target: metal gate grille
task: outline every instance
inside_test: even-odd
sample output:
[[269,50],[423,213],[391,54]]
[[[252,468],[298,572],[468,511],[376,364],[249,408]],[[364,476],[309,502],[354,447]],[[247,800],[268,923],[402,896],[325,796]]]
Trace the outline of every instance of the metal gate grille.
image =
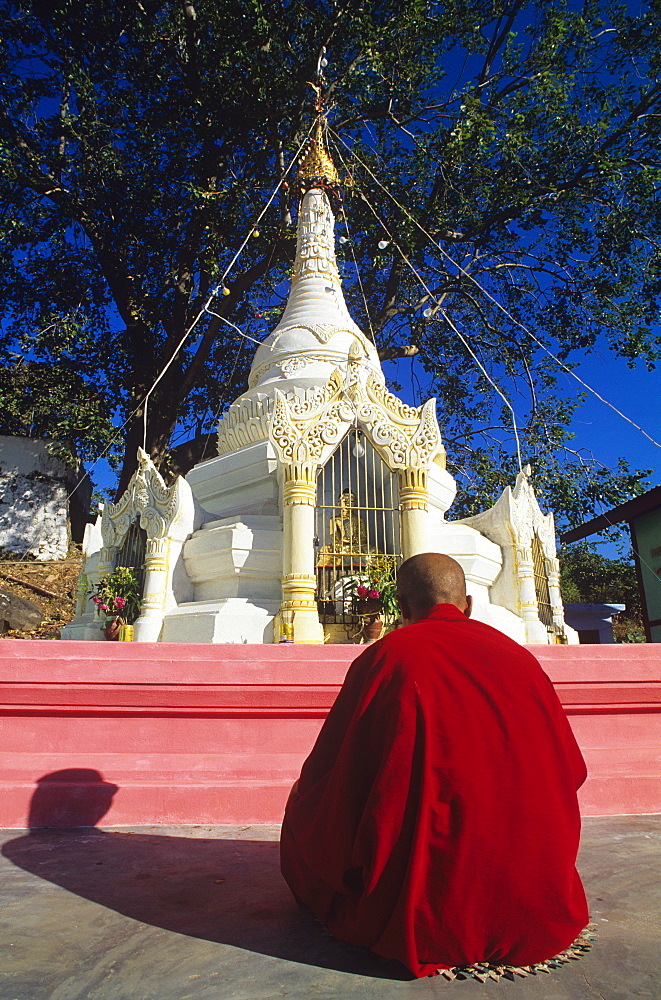
[[358,429],[351,429],[318,475],[315,538],[315,554],[318,607],[323,624],[355,624],[354,597],[356,585],[367,582],[371,565],[375,564],[376,557],[387,555],[397,566],[400,556],[399,515],[396,478],[364,435]]
[[540,541],[537,535],[533,535],[532,544],[535,589],[538,605],[538,615],[543,624],[551,631],[556,631],[550,599],[550,593],[543,549]]
[[141,594],[144,586],[145,571],[144,567],[146,550],[147,532],[141,527],[137,517],[131,524],[120,548],[117,553],[115,561],[115,568],[126,567],[133,569],[139,584]]

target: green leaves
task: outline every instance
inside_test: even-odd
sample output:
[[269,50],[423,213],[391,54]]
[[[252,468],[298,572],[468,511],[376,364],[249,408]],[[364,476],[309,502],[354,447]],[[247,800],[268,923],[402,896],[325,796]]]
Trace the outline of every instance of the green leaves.
[[[273,190],[313,119],[310,84],[322,44],[328,48],[328,116],[336,157],[355,184],[345,192],[346,214],[363,285],[358,286],[348,245],[344,251],[344,290],[354,315],[389,358],[416,356],[432,382],[455,471],[465,470],[467,486],[490,496],[511,471],[514,442],[496,385],[516,404],[524,450],[540,469],[555,449],[569,447],[565,431],[570,412],[558,398],[557,369],[538,343],[569,363],[604,341],[624,360],[655,365],[659,352],[660,101],[658,1],[645,2],[635,17],[617,4],[475,0],[450,4],[411,0],[265,3],[255,0],[203,5],[121,0],[15,0],[0,47],[0,227],[0,295],[5,317],[2,362],[10,372],[16,354],[35,367],[35,386],[49,366],[69,394],[51,393],[39,427],[54,436],[75,430],[80,448],[96,455],[112,421],[126,424],[125,484],[142,436],[142,399],[180,342],[181,351],[151,398],[146,447],[161,462],[171,441],[210,431],[220,413],[244,387],[252,350],[219,319],[204,313],[187,341],[185,336]],[[263,339],[282,305],[296,210],[293,184],[274,203],[226,279],[232,293],[213,306],[251,337]],[[9,411],[11,426],[31,426],[32,395],[19,386]],[[94,386],[96,412],[86,401],[84,386]]]
[[99,390],[98,385],[86,380],[74,366],[69,367],[61,363],[55,366],[18,359],[12,366],[0,367],[0,434],[45,438],[58,445],[57,454],[65,463],[75,466],[77,460],[93,461],[105,447],[113,431],[112,408],[109,401]]
[[635,617],[641,614],[640,595],[634,565],[623,559],[609,559],[599,554],[592,544],[581,542],[564,548],[561,553],[561,584],[564,601],[579,603],[622,603],[626,605],[626,615]]

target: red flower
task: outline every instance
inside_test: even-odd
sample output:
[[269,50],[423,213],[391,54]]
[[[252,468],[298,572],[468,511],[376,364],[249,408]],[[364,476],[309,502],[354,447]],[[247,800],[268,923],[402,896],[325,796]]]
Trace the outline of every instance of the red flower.
[[374,589],[370,589],[367,595],[367,596],[372,599],[378,599],[380,595],[378,590]]
[[368,588],[363,585],[359,585],[356,591],[358,598],[366,598],[368,595]]

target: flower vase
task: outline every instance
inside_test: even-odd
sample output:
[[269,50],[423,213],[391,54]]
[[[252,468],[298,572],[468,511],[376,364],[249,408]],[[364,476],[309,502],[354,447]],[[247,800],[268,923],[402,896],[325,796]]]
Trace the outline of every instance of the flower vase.
[[363,623],[362,634],[364,643],[368,644],[380,639],[383,629],[384,623],[377,612],[370,615],[366,615],[363,619]]
[[121,626],[121,622],[115,619],[107,619],[103,630],[106,640],[114,641],[118,641]]
[[371,616],[369,617],[378,616],[382,611],[382,605],[379,598],[372,598],[366,597],[356,599],[355,604],[355,612],[361,617]]

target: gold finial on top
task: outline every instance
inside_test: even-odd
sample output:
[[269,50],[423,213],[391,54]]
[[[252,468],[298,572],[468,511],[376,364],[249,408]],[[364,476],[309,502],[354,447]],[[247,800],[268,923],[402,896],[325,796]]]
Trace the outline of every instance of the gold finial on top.
[[323,126],[324,119],[323,112],[324,98],[322,66],[326,65],[325,52],[324,47],[319,58],[317,70],[317,76],[314,82],[310,81],[310,85],[316,95],[315,108],[317,114],[314,131],[314,136],[310,139],[308,148],[299,163],[297,179],[302,193],[314,187],[321,187],[330,188],[335,197],[339,199],[339,188],[341,180],[327,148]]
[[334,188],[340,185],[340,177],[327,150],[322,124],[322,117],[318,116],[316,123],[314,135],[306,152],[299,163],[298,174],[298,181],[303,191],[316,186],[329,186]]

